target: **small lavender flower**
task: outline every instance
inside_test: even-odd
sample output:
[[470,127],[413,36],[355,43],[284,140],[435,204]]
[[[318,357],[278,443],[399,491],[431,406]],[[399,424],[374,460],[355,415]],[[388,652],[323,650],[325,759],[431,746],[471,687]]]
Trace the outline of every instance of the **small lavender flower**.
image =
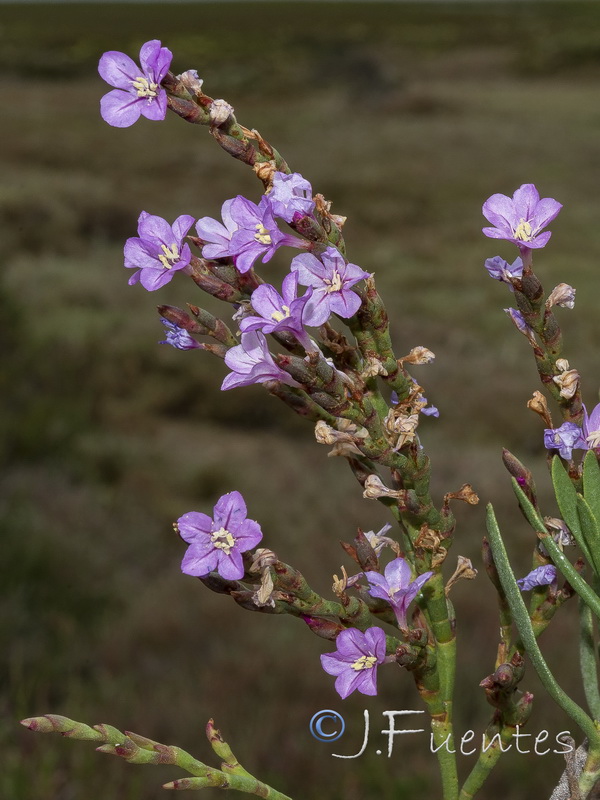
[[196,229],[199,237],[203,240],[204,244],[202,251],[203,257],[207,259],[216,259],[230,257],[231,238],[234,232],[238,231],[238,225],[234,220],[231,213],[231,207],[235,200],[231,199],[224,202],[222,206],[221,212],[223,224],[210,217],[204,217],[198,220],[196,224]]
[[347,263],[339,252],[334,247],[328,247],[318,260],[312,253],[304,253],[295,257],[291,264],[291,270],[298,273],[299,284],[313,287],[313,293],[307,305],[304,320],[305,324],[312,326],[321,326],[333,312],[344,318],[349,318],[357,312],[361,304],[361,298],[350,288],[361,280],[368,278],[369,274],[355,264]]
[[105,52],[99,62],[98,70],[101,77],[110,85],[117,88],[105,94],[101,100],[101,116],[110,125],[116,127],[128,127],[135,123],[141,115],[152,120],[162,120],[166,117],[167,103],[166,92],[160,85],[171,64],[172,54],[169,49],[162,47],[159,39],[144,43],[140,51],[141,68],[126,54],[116,51]]
[[298,173],[286,174],[276,171],[273,176],[273,186],[268,196],[274,215],[283,219],[289,223],[293,221],[295,216],[302,217],[312,214],[315,205],[312,199],[312,185]]
[[284,234],[278,228],[274,218],[270,202],[268,196],[263,196],[258,205],[239,195],[233,201],[231,208],[231,214],[238,227],[231,237],[230,250],[230,255],[234,257],[234,264],[240,273],[244,273],[250,270],[257,259],[262,256],[262,262],[266,263],[271,259],[278,248],[284,245],[302,248],[309,243],[291,234]]
[[377,695],[377,689],[376,681],[377,675],[377,666],[385,661],[386,649],[386,639],[384,631],[378,627],[374,626],[367,629],[364,633],[354,628],[349,628],[341,632],[336,639],[337,652],[320,656],[323,669],[329,674],[336,676],[335,689],[343,700],[356,690],[365,695]]
[[286,245],[301,248],[308,246],[308,242],[290,234],[284,234],[277,227],[268,197],[262,196],[259,206],[239,194],[237,197],[224,203],[222,209],[223,225],[212,218],[205,217],[198,221],[196,228],[199,236],[205,243],[202,253],[205,258],[214,258],[233,257],[234,263],[240,274],[250,270],[257,259],[262,256],[262,263],[268,262],[280,246]]
[[[566,460],[571,460],[573,449],[586,449],[586,443],[583,437],[581,428],[573,422],[564,422],[558,429],[544,429],[544,446],[548,449],[557,449],[561,457]],[[587,436],[586,432],[584,426],[584,436]]]
[[161,319],[162,324],[167,328],[166,339],[158,343],[163,344],[168,344],[177,349],[182,350],[188,350],[202,347],[189,333],[188,331],[174,323],[165,319]]
[[508,284],[510,291],[514,293],[514,288],[512,284],[511,278],[521,278],[523,271],[523,260],[518,256],[511,265],[499,256],[485,260],[484,265],[491,277],[497,280]]
[[266,334],[283,331],[291,332],[301,343],[307,351],[316,351],[316,347],[304,329],[303,324],[303,317],[306,305],[312,293],[311,286],[301,299],[297,297],[298,281],[298,274],[294,272],[288,274],[283,280],[281,296],[273,286],[266,284],[262,284],[253,292],[251,300],[252,306],[259,316],[248,316],[243,318],[240,323],[240,330],[244,332],[256,330],[261,330]]
[[192,216],[180,215],[171,226],[162,218],[142,211],[138,220],[138,237],[129,238],[124,245],[124,267],[137,270],[128,281],[130,285],[140,282],[145,289],[152,291],[159,289],[171,280],[175,272],[188,266],[191,259],[191,252],[188,244],[181,245],[194,220]]
[[412,581],[411,568],[405,559],[398,557],[386,565],[383,575],[374,571],[364,572],[365,576],[371,585],[368,591],[371,596],[385,600],[392,606],[400,628],[407,629],[407,623],[406,616],[408,607],[426,582],[432,577],[433,572],[429,571],[422,574]]
[[178,519],[177,527],[182,539],[190,545],[187,550],[181,565],[182,572],[195,577],[203,577],[216,570],[224,578],[228,580],[242,579],[245,571],[241,554],[255,547],[262,540],[262,532],[258,522],[248,519],[245,501],[239,492],[233,491],[219,498],[215,506],[212,520],[208,515],[198,512],[188,512]]
[[589,416],[585,405],[583,406],[584,410],[583,429],[584,449],[592,449],[597,450],[600,446],[600,404],[597,404]]
[[517,580],[517,584],[522,591],[528,591],[534,588],[551,584],[557,581],[557,571],[555,565],[544,565],[536,568],[523,578]]
[[286,372],[275,363],[269,351],[265,336],[259,331],[253,331],[242,334],[241,344],[228,350],[225,356],[225,362],[232,372],[226,376],[221,386],[221,390],[225,390],[273,380],[283,382],[295,387],[299,387],[298,383]]
[[532,184],[524,184],[514,193],[512,198],[502,194],[494,194],[483,204],[482,213],[494,227],[482,228],[484,234],[491,238],[508,240],[523,249],[537,249],[545,246],[551,236],[551,232],[540,233],[560,212],[562,205],[552,198],[540,198],[537,188]]

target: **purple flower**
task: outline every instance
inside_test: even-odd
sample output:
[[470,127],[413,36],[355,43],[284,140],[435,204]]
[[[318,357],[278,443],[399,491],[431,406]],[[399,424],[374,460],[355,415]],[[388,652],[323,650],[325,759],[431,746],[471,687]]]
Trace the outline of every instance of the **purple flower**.
[[202,253],[205,258],[214,258],[233,257],[234,263],[240,274],[250,270],[257,259],[262,256],[262,263],[268,262],[280,246],[287,245],[301,248],[306,247],[308,243],[290,234],[284,234],[277,227],[268,197],[264,195],[258,205],[239,195],[222,206],[223,225],[208,217],[199,220],[196,227],[199,236],[205,243]]
[[369,274],[356,265],[346,262],[340,253],[333,247],[328,247],[318,260],[312,253],[304,253],[295,257],[291,264],[291,270],[297,272],[300,285],[313,286],[313,293],[307,305],[304,317],[304,323],[310,326],[321,326],[333,312],[344,318],[349,318],[357,312],[361,304],[361,298],[350,288],[361,280],[368,278]]
[[174,323],[162,318],[161,321],[167,329],[166,335],[166,339],[158,343],[163,344],[168,344],[177,349],[182,350],[188,350],[202,347],[189,333],[188,331]]
[[555,565],[544,565],[534,569],[522,579],[517,580],[517,584],[522,591],[528,591],[534,588],[551,584],[557,581],[557,571]]
[[221,390],[227,390],[233,388],[274,380],[283,382],[295,387],[299,387],[298,383],[286,372],[275,363],[269,351],[265,336],[259,331],[252,331],[242,334],[241,344],[228,350],[225,356],[225,363],[233,372],[226,376],[221,386]]
[[286,174],[276,171],[273,176],[273,186],[268,195],[272,210],[274,215],[283,219],[290,224],[296,215],[302,217],[312,214],[315,205],[312,199],[312,185],[298,173]]
[[283,331],[291,332],[301,343],[307,351],[315,351],[316,347],[311,341],[303,326],[303,317],[306,305],[312,293],[311,286],[301,299],[297,297],[298,281],[298,274],[294,272],[288,274],[283,280],[281,296],[270,284],[262,284],[253,292],[251,300],[252,306],[259,316],[248,316],[243,318],[240,323],[240,329],[244,332],[261,329],[266,334]]
[[98,70],[101,77],[110,85],[116,88],[101,98],[101,116],[109,124],[116,127],[128,127],[135,123],[141,115],[152,120],[162,120],[166,117],[167,103],[166,91],[159,86],[171,64],[172,54],[169,49],[162,47],[159,39],[144,43],[140,51],[141,68],[126,54],[116,51],[110,51],[103,54],[99,62]]
[[175,272],[188,266],[191,259],[191,251],[187,244],[181,245],[194,220],[192,216],[180,215],[171,226],[162,218],[142,211],[138,220],[138,237],[129,238],[124,246],[125,267],[138,270],[128,280],[130,285],[140,282],[145,289],[152,291],[159,289],[171,280]]
[[426,582],[432,577],[433,572],[429,571],[422,574],[412,581],[411,568],[405,559],[398,557],[386,565],[383,577],[379,572],[370,571],[363,573],[371,585],[368,591],[371,596],[385,600],[391,605],[395,613],[400,627],[406,630],[407,626],[406,616],[408,607]]
[[592,449],[597,450],[600,446],[600,404],[597,404],[589,416],[585,405],[583,406],[584,410],[583,429],[584,449]]
[[524,249],[537,249],[545,246],[550,238],[551,232],[540,233],[558,214],[563,206],[552,198],[540,199],[539,192],[533,184],[523,184],[514,194],[512,199],[502,194],[494,194],[483,204],[482,213],[494,227],[483,228],[483,233],[490,238],[506,239]]
[[377,695],[376,681],[378,665],[384,662],[386,653],[386,639],[384,631],[378,627],[374,626],[367,629],[364,633],[354,628],[349,628],[341,632],[336,639],[337,652],[320,656],[323,669],[329,674],[337,676],[334,687],[343,700],[356,690],[366,695]]
[[207,259],[216,259],[230,257],[230,252],[231,238],[234,232],[238,230],[238,225],[233,219],[231,213],[231,207],[235,200],[227,200],[222,206],[221,212],[224,225],[210,217],[202,217],[196,224],[196,228],[198,235],[205,243],[202,250],[203,257]]
[[240,492],[234,491],[221,497],[215,505],[212,520],[208,515],[198,512],[188,512],[178,519],[177,526],[182,539],[190,545],[187,550],[181,565],[182,572],[195,577],[203,577],[216,570],[224,578],[228,580],[242,579],[245,571],[241,554],[256,546],[262,539],[261,528],[256,521],[248,519],[246,506]]
[[[586,449],[585,439],[582,436],[581,428],[573,422],[564,422],[558,429],[544,429],[544,446],[548,449],[557,449],[561,457],[566,460],[570,460],[572,456],[572,449]],[[588,435],[585,432],[584,426],[584,435]]]
[[302,247],[306,244],[297,237],[290,234],[284,234],[278,229],[268,197],[262,196],[258,206],[240,195],[233,200],[231,208],[231,214],[238,227],[231,237],[230,253],[234,258],[234,264],[240,273],[244,273],[250,270],[257,259],[262,256],[262,263],[268,262],[280,246],[287,245],[298,247]]
[[491,277],[495,279],[508,284],[510,291],[514,292],[511,279],[514,278],[521,278],[523,271],[523,260],[518,256],[511,265],[499,256],[485,260],[484,265]]

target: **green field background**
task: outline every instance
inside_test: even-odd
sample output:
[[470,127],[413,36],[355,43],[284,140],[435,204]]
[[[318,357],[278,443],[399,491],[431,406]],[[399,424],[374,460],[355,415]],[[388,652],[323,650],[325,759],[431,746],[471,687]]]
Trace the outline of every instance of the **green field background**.
[[[0,569],[0,797],[11,800],[155,800],[177,770],[135,766],[95,753],[89,744],[33,735],[17,725],[18,718],[53,711],[92,723],[108,722],[211,758],[202,728],[213,716],[246,768],[298,800],[416,800],[440,796],[435,763],[424,734],[398,741],[391,759],[377,755],[384,710],[421,708],[409,675],[390,667],[380,671],[380,697],[339,699],[317,658],[332,647],[293,620],[247,613],[178,570],[184,547],[172,531],[172,521],[189,510],[210,512],[218,496],[233,489],[241,491],[269,546],[325,594],[342,563],[352,569],[338,542],[386,522],[384,510],[362,496],[347,468],[315,442],[310,427],[258,387],[220,393],[225,367],[207,354],[163,348],[155,304],[205,301],[181,275],[155,295],[127,285],[121,250],[142,209],[165,217],[217,215],[223,201],[240,193],[258,201],[259,185],[248,168],[223,154],[206,131],[174,118],[117,131],[102,122],[97,103],[107,88],[95,71],[100,53],[113,48],[136,56],[142,42],[157,37],[174,52],[174,71],[198,68],[208,94],[231,101],[242,124],[258,128],[343,216],[350,260],[375,274],[390,314],[398,355],[422,344],[436,352],[436,362],[413,371],[442,416],[422,421],[422,440],[433,460],[435,498],[469,481],[485,501],[494,501],[519,575],[529,571],[532,535],[516,510],[499,454],[506,445],[533,468],[547,514],[552,514],[540,423],[524,406],[537,384],[530,352],[501,309],[511,303],[508,288],[489,279],[482,262],[497,253],[513,260],[512,246],[482,237],[481,202],[529,181],[564,204],[549,246],[535,255],[536,268],[548,290],[562,280],[578,288],[575,311],[559,311],[569,360],[583,374],[586,403],[597,402],[600,328],[600,5],[596,3],[338,4],[264,4],[1,6],[0,290],[1,388]],[[459,583],[452,592],[459,619],[457,728],[482,733],[492,712],[477,684],[493,670],[498,626],[492,588],[482,569],[476,581]],[[545,797],[562,769],[561,757],[507,754],[481,798],[516,800]],[[582,699],[575,651],[577,610],[571,602],[541,639],[551,664],[569,692]],[[460,508],[454,553],[471,557],[479,569],[484,507]],[[530,669],[521,685],[537,695],[529,731],[576,729],[549,702]],[[311,738],[307,721],[322,707],[343,712],[349,731],[333,747]],[[359,750],[364,709],[371,711],[373,742],[361,759],[341,760],[330,755]],[[260,274],[280,282],[290,261],[281,252]],[[460,773],[466,775],[474,757],[460,757]]]

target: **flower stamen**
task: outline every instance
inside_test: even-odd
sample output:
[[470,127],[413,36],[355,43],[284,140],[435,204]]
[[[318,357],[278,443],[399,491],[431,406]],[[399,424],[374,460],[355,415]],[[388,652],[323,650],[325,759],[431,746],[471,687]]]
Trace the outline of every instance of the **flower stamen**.
[[277,322],[281,322],[282,320],[290,317],[291,315],[290,307],[286,305],[282,305],[282,311],[276,311],[272,313],[271,318]]
[[158,259],[165,269],[171,269],[175,263],[179,260],[180,256],[177,246],[174,242],[169,249],[165,244],[161,244],[161,248],[164,254],[158,254]]
[[337,270],[334,269],[331,279],[323,279],[325,284],[327,284],[327,288],[326,292],[331,293],[336,291],[340,291],[342,287],[342,280],[340,275]]
[[256,232],[254,236],[255,240],[262,244],[267,245],[271,245],[272,241],[271,237],[267,228],[264,227],[261,223],[257,223],[255,227]]
[[148,79],[142,76],[138,76],[135,80],[131,81],[133,88],[136,90],[138,98],[146,98],[150,99],[156,97],[158,94],[158,84],[148,81]]
[[377,662],[377,656],[367,656],[363,655],[357,660],[351,664],[351,668],[356,671],[359,671],[373,668]]
[[230,532],[221,527],[218,531],[211,533],[211,542],[213,543],[214,547],[223,551],[225,555],[229,555],[231,551],[235,546],[235,542],[234,538]]
[[528,221],[523,218],[522,217],[514,232],[515,239],[525,242],[529,242],[534,238],[533,234],[533,230],[531,225]]

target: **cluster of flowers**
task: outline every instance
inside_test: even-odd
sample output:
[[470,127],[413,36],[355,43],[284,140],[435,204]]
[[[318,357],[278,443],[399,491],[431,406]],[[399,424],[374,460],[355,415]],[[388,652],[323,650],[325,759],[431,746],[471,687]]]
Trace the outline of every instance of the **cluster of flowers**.
[[[226,580],[238,580],[244,578],[245,570],[242,554],[253,549],[263,539],[259,523],[247,518],[247,507],[240,492],[234,491],[221,497],[215,505],[212,518],[200,512],[188,512],[177,520],[177,529],[181,537],[189,545],[182,563],[182,572],[195,577],[205,577],[215,570]],[[386,635],[382,628],[374,626],[363,632],[355,628],[344,629],[336,639],[337,652],[321,655],[322,668],[329,674],[336,676],[335,689],[343,699],[355,690],[370,695],[376,694],[377,666],[394,658],[386,655]],[[408,607],[433,574],[427,571],[413,580],[410,565],[400,556],[387,564],[383,575],[374,571],[360,573],[349,580],[349,585],[356,585],[362,577],[369,583],[368,591],[371,596],[388,602],[393,610],[401,631],[408,628],[407,617]],[[390,526],[386,526],[379,534],[369,533],[378,548],[382,546],[383,534]]]
[[[560,213],[562,205],[552,198],[541,198],[534,184],[524,184],[514,193],[512,198],[502,194],[494,194],[484,204],[482,210],[484,216],[494,227],[483,228],[483,233],[491,238],[508,240],[519,247],[520,255],[511,265],[499,256],[485,260],[485,267],[492,278],[506,283],[513,292],[523,276],[525,264],[529,262],[531,250],[545,247],[551,236],[551,232],[542,230]],[[600,453],[600,403],[589,415],[584,405],[583,427],[567,420],[559,428],[545,428],[544,433],[544,446],[548,449],[557,450],[563,459],[570,460],[574,449],[593,449]],[[560,284],[550,295],[551,304],[573,309],[576,291],[567,284]],[[513,308],[504,309],[519,330],[532,340],[534,335],[521,312]],[[568,371],[568,364],[564,376],[571,376],[573,371]]]
[[[204,260],[218,262],[222,258],[232,262],[241,275],[250,271],[259,257],[266,264],[282,245],[308,251],[294,257],[280,291],[266,282],[255,289],[251,298],[252,312],[244,308],[240,320],[241,344],[228,349],[224,360],[232,371],[223,381],[222,390],[275,379],[297,387],[295,380],[274,362],[264,334],[291,333],[309,354],[319,349],[304,327],[319,327],[334,313],[346,320],[356,313],[362,300],[351,288],[369,275],[358,266],[347,262],[335,247],[320,248],[316,256],[311,241],[280,230],[276,219],[294,224],[314,213],[311,184],[299,174],[274,173],[270,189],[257,204],[240,195],[223,203],[220,222],[207,216],[195,222]],[[199,512],[188,512],[177,520],[177,530],[188,547],[182,562],[183,573],[202,578],[215,571],[226,580],[242,580],[246,571],[243,555],[257,546],[263,537],[259,523],[247,518],[247,507],[239,491],[222,496],[214,507],[213,518]],[[152,120],[165,119],[168,98],[160,84],[170,66],[173,54],[156,39],[141,46],[139,68],[127,55],[113,50],[101,56],[99,73],[114,89],[101,99],[101,116],[114,127],[129,127],[142,116]],[[510,265],[498,256],[484,263],[491,277],[507,283],[511,289],[521,279],[529,250],[545,246],[552,234],[541,231],[559,213],[561,205],[551,198],[541,199],[534,185],[524,185],[510,198],[496,193],[483,205],[483,213],[493,226],[482,231],[491,238],[506,239],[519,246],[520,256]],[[138,236],[127,240],[124,250],[124,267],[135,270],[128,281],[153,292],[168,283],[177,271],[192,273],[194,259],[189,244],[184,242],[196,219],[182,214],[170,225],[165,219],[142,211],[138,221]],[[386,654],[386,634],[376,625],[364,631],[347,627],[336,638],[336,652],[320,656],[324,671],[336,677],[335,689],[343,699],[356,690],[368,695],[376,694],[377,666],[395,658]],[[375,571],[360,572],[348,581],[348,587],[366,580],[369,594],[390,604],[400,630],[407,631],[407,609],[433,574],[427,571],[413,580],[411,566],[399,556],[387,564],[383,574]],[[589,418],[586,413],[583,432],[571,422],[547,433],[547,447],[559,447],[570,456],[573,447],[600,446],[600,405]],[[188,331],[165,319],[166,343],[182,351],[201,347]],[[557,580],[554,567],[539,567],[519,582],[524,591]],[[506,309],[519,329],[526,333],[528,326],[519,310]],[[376,551],[382,547],[388,525],[378,534],[370,534]],[[573,307],[574,290],[555,301]],[[422,413],[437,416],[437,409],[427,406]],[[302,296],[297,295],[299,284],[308,288]]]

